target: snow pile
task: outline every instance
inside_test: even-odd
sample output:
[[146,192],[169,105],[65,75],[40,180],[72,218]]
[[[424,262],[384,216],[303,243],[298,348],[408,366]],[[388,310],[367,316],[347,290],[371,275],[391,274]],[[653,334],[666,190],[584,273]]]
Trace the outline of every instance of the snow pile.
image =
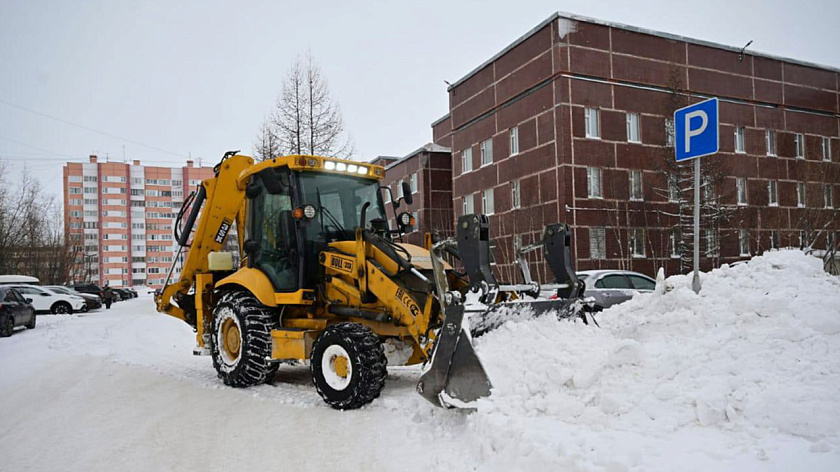
[[[553,463],[585,469],[616,466],[686,470],[683,465],[644,455],[644,444],[653,438],[669,441],[698,434],[708,436],[703,441],[722,442],[720,450],[700,453],[694,468],[714,454],[727,460],[769,460],[765,448],[782,436],[813,452],[836,452],[840,444],[840,281],[822,271],[820,261],[796,251],[778,251],[755,258],[747,264],[718,269],[702,277],[703,287],[699,295],[690,290],[690,276],[675,276],[666,280],[674,289],[666,293],[645,294],[605,311],[599,318],[601,328],[544,317],[528,321],[510,322],[474,342],[495,387],[491,398],[481,401],[470,425],[478,431],[503,430],[506,434],[475,444],[477,457],[495,457],[488,467],[500,469],[531,457],[535,464]],[[591,462],[586,452],[594,447],[585,432],[619,434],[622,439],[599,439],[598,462]]]

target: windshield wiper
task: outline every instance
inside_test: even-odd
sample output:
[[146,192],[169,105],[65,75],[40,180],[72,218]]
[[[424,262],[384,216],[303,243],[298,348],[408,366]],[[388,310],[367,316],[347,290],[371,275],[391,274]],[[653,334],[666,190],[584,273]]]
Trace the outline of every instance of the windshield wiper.
[[321,226],[321,230],[322,234],[326,234],[324,227],[323,219],[323,215],[326,215],[331,221],[335,225],[336,229],[341,230],[342,236],[346,239],[352,239],[348,234],[348,233],[343,226],[331,212],[327,208],[322,205],[319,187],[316,187],[316,194],[321,217],[320,220]]

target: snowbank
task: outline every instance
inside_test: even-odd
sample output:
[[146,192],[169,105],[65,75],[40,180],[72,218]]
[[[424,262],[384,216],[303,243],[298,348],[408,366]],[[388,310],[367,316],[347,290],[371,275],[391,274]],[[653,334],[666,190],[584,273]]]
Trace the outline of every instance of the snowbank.
[[[838,456],[840,425],[840,281],[822,271],[820,261],[796,251],[776,251],[754,259],[746,264],[718,269],[703,275],[700,295],[692,292],[688,275],[668,278],[673,291],[641,295],[603,312],[599,319],[601,328],[557,320],[551,316],[508,324],[476,340],[476,348],[494,384],[493,396],[481,402],[470,424],[477,431],[504,431],[503,435],[475,444],[476,456],[495,457],[485,465],[498,470],[531,457],[535,464],[555,463],[559,466],[616,470],[637,466],[643,469],[680,470],[699,468],[706,460],[740,461],[768,465],[779,436],[795,444],[780,448],[774,467],[779,467],[781,457],[798,448],[813,453],[833,452],[830,457],[816,459],[840,467]],[[684,449],[677,458],[661,455],[662,440],[678,448],[685,437],[708,443],[700,450]],[[651,438],[659,438],[659,446],[644,452]],[[720,449],[707,446],[720,442]],[[697,455],[685,464],[681,460]]]

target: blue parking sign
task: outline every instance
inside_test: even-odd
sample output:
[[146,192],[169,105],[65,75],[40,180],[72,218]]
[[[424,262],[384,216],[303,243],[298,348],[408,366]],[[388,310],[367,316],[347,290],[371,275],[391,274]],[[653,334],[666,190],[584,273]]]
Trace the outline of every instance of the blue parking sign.
[[719,149],[719,127],[718,98],[713,98],[679,109],[674,112],[675,153],[677,162],[688,160],[716,153]]

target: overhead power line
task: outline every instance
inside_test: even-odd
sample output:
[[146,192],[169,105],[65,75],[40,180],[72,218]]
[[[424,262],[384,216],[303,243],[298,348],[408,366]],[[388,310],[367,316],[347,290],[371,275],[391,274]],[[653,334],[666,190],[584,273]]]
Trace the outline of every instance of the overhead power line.
[[106,132],[50,115],[25,107],[9,102],[0,98],[0,103],[46,118],[50,119],[72,126],[109,137],[115,139],[165,153],[182,158],[187,157],[187,156],[147,144],[122,137]]

